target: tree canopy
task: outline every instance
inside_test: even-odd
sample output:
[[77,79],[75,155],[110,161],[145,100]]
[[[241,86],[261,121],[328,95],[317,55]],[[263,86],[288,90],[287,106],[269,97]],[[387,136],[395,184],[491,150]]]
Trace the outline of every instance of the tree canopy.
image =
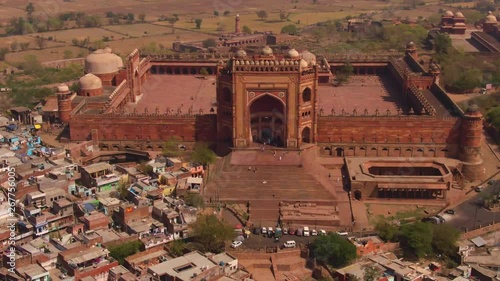
[[203,165],[206,165],[214,163],[216,159],[216,154],[210,149],[206,143],[196,143],[192,153],[191,156],[191,160],[195,162],[197,162]]
[[443,255],[447,257],[453,257],[457,255],[456,247],[456,243],[460,236],[459,230],[448,224],[440,224],[438,225],[433,225],[432,247],[436,253]]
[[281,33],[284,34],[296,35],[298,34],[298,30],[296,25],[291,24],[289,25],[283,26],[281,30]]
[[138,240],[136,240],[129,242],[125,243],[121,243],[117,245],[109,247],[110,255],[112,257],[118,261],[120,265],[123,265],[124,263],[125,258],[139,252],[142,246],[143,246],[142,242]]
[[393,241],[397,239],[398,231],[399,231],[397,227],[393,224],[392,224],[385,219],[383,218],[382,218],[377,221],[375,228],[377,231],[379,236],[385,241]]
[[164,144],[162,152],[163,156],[168,157],[178,157],[181,155],[181,151],[179,150],[179,146],[180,142],[179,139],[175,138],[176,137],[172,137],[168,139]]
[[217,42],[212,38],[207,38],[209,39],[205,39],[202,43],[204,48],[208,48],[215,47],[217,46]]
[[200,29],[201,27],[202,22],[203,20],[199,18],[198,18],[194,20],[196,28],[196,29]]
[[265,10],[261,10],[257,12],[256,11],[257,16],[262,20],[265,20],[268,16],[267,12]]
[[313,257],[332,266],[337,267],[341,267],[346,265],[353,261],[357,257],[356,251],[356,247],[346,239],[334,233],[330,233],[325,236],[319,236],[314,242],[312,246],[312,253]]
[[412,253],[418,258],[422,258],[427,255],[432,253],[432,249],[433,229],[431,223],[417,222],[411,224],[406,224],[401,227],[401,237],[400,241],[407,254]]
[[194,243],[197,249],[203,252],[209,252],[218,253],[224,250],[225,243],[232,240],[235,235],[234,230],[232,226],[224,222],[219,220],[215,215],[211,214],[207,215],[201,214],[197,217],[197,221],[190,225],[191,229],[191,236],[193,237]]

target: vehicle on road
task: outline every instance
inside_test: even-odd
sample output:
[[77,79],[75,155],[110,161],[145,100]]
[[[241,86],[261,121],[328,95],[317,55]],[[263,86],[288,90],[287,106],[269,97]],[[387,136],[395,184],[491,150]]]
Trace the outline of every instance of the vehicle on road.
[[303,236],[305,237],[309,237],[310,235],[310,231],[308,227],[306,226],[304,226],[303,231]]
[[277,229],[276,227],[276,230],[274,234],[274,237],[279,239],[280,238],[281,238],[283,234],[282,233],[282,229],[278,227]]
[[318,234],[317,230],[313,229],[312,231],[311,229],[311,236],[317,236]]
[[496,180],[489,180],[488,183],[490,185],[494,185],[496,182]]
[[444,223],[445,221],[445,220],[442,216],[438,215],[434,216],[439,219],[440,223]]
[[457,212],[453,209],[449,209],[445,211],[446,214],[450,214],[453,215]]
[[476,186],[474,190],[477,192],[481,192],[484,188],[483,186],[477,186],[477,188]]
[[431,216],[433,217],[427,217],[422,219],[422,222],[429,222],[435,224],[441,224],[442,222],[443,221],[436,216]]
[[323,235],[327,235],[327,232],[325,230],[321,229],[320,228],[318,235],[323,236]]
[[283,248],[295,248],[296,246],[296,242],[293,240],[288,240],[290,241],[286,241],[283,246],[285,247]]
[[344,236],[348,236],[348,232],[337,232],[337,235]]
[[233,241],[231,245],[231,248],[236,248],[242,245],[243,242],[241,241]]

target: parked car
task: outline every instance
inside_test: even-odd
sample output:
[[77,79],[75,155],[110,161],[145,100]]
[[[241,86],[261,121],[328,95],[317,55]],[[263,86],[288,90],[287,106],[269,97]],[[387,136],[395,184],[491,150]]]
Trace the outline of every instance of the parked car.
[[318,234],[317,230],[313,229],[312,231],[311,229],[311,236],[317,236]]
[[298,228],[295,234],[298,236],[303,236],[303,229],[299,228],[299,230]]
[[236,248],[242,245],[243,242],[241,241],[233,241],[231,245],[231,248]]
[[496,182],[496,180],[489,180],[488,183],[490,185],[494,185]]
[[262,227],[261,232],[263,234],[267,234],[267,228],[266,227]]
[[325,230],[321,229],[320,229],[318,233],[318,235],[323,236],[323,235],[327,235],[327,232]]
[[450,214],[453,215],[457,212],[453,209],[449,209],[445,211],[446,214]]
[[476,193],[477,192],[481,192],[484,188],[483,186],[478,186],[476,187],[475,188]]
[[282,231],[283,235],[288,235],[289,230],[287,230],[289,229],[285,227],[284,229],[283,227],[283,233]]
[[337,232],[337,235],[342,236],[348,236],[348,232]]
[[310,231],[308,227],[306,226],[304,226],[303,231],[303,236],[305,237],[309,237],[310,235]]
[[445,220],[442,216],[438,215],[434,216],[439,219],[440,223],[444,223],[445,221]]
[[254,234],[257,235],[261,234],[261,229],[257,227],[255,227],[254,230]]
[[296,247],[296,242],[292,240],[288,241],[287,240],[284,244],[284,247],[287,248],[292,248]]
[[296,230],[292,228],[289,228],[288,233],[290,235],[295,235],[296,234]]

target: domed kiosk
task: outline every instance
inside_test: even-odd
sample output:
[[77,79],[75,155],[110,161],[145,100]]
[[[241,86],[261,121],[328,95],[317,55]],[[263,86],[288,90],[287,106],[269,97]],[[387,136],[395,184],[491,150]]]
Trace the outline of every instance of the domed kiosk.
[[111,48],[108,47],[104,49],[99,49],[88,55],[85,59],[85,73],[91,73],[99,77],[104,85],[109,86],[115,85],[117,84],[113,81],[115,77],[124,66],[122,58],[112,52]]
[[102,95],[103,91],[103,85],[101,79],[95,75],[91,73],[88,73],[79,79],[79,90],[78,95],[83,96],[87,96],[89,97]]
[[265,46],[261,51],[261,55],[264,56],[273,56],[273,51],[269,46]]

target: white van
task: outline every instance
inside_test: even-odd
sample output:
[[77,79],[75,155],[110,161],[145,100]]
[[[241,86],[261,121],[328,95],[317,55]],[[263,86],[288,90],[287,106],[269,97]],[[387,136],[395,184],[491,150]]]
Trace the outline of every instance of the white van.
[[303,236],[306,237],[310,236],[310,232],[308,227],[306,226],[304,226],[303,231]]
[[296,246],[296,242],[292,240],[288,240],[290,241],[286,241],[284,244],[284,248],[295,248]]

